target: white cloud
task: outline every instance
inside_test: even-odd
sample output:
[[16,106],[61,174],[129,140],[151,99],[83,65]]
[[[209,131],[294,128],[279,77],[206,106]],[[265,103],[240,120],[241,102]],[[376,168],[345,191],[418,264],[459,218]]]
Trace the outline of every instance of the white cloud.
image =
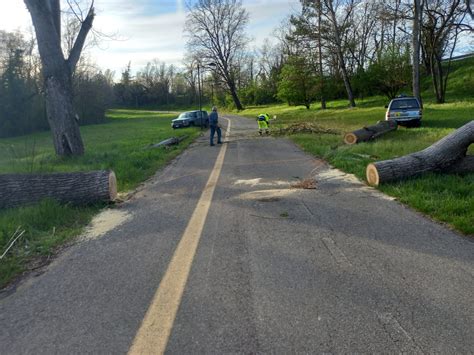
[[29,14],[23,1],[21,0],[10,0],[6,1],[4,0],[1,5],[0,18],[0,30],[12,31],[21,30],[27,31],[25,29],[31,26],[31,19]]
[[[184,0],[164,0],[159,2],[151,0],[95,0],[96,14],[97,14],[94,25],[95,29],[106,34],[115,36],[118,40],[103,41],[99,48],[90,49],[90,56],[95,59],[100,67],[115,70],[118,75],[130,60],[135,71],[144,66],[147,62],[157,59],[172,64],[180,65],[185,52],[185,45],[186,39],[183,33],[185,19],[184,6]],[[244,0],[243,5],[249,11],[250,17],[248,33],[255,41],[252,45],[258,45],[262,43],[263,39],[270,36],[274,28],[287,16],[299,8],[299,0]],[[0,15],[0,29],[10,31],[21,29],[26,32],[31,26],[31,20],[28,12],[22,0],[3,0]]]

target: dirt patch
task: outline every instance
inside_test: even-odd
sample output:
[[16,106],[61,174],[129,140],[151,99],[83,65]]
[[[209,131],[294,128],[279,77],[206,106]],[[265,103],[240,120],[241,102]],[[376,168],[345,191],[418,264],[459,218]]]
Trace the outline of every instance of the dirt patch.
[[109,209],[102,212],[94,217],[91,223],[86,229],[84,234],[80,238],[80,240],[91,240],[96,239],[102,236],[111,230],[119,226],[129,220],[132,216],[127,212],[113,209]]
[[313,123],[303,122],[298,123],[293,123],[288,126],[273,130],[272,131],[273,134],[287,135],[288,134],[308,133],[313,134],[328,134],[339,135],[343,133],[338,130],[323,127]]
[[291,185],[292,188],[303,189],[315,189],[317,188],[317,184],[315,179],[313,178],[309,178],[300,181],[296,183]]

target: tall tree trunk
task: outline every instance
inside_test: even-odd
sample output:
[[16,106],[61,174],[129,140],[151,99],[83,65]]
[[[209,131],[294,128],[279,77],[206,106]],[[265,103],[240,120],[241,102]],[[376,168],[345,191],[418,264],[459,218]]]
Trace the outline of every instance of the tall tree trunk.
[[[440,88],[442,85],[442,70],[440,61],[437,59],[435,54],[432,54],[430,60],[430,71],[432,79],[434,93],[436,98],[436,102],[439,103],[444,103],[443,98],[442,91],[441,93]],[[441,79],[441,84],[440,82]]]
[[230,92],[235,105],[238,110],[242,110],[243,108],[243,107],[237,94],[237,92],[235,84],[232,79],[228,81],[229,90]]
[[[397,28],[398,23],[399,15],[400,0],[397,0],[395,3],[394,15],[393,17],[392,36],[392,47],[394,51],[396,44],[396,36],[398,31]],[[418,0],[413,0],[416,1],[420,1]]]
[[51,128],[56,154],[60,156],[77,155],[82,155],[84,152],[84,146],[81,137],[78,123],[73,106],[73,96],[71,79],[61,71],[56,75],[45,75],[46,99],[47,118]]
[[421,7],[420,0],[414,0],[414,6],[413,29],[412,37],[413,61],[412,82],[413,96],[417,98],[422,106],[422,103],[420,89],[420,36],[421,14]]
[[437,103],[445,103],[445,99],[444,82],[444,72],[443,70],[441,58],[436,57],[436,61],[435,63],[436,67],[437,83],[436,91]]
[[318,54],[319,58],[318,59],[320,79],[321,81],[320,87],[321,93],[321,107],[322,109],[326,109],[325,85],[322,57],[322,47],[321,32],[322,10],[322,5],[321,0],[317,1],[318,21]]
[[94,18],[94,10],[92,6],[82,24],[68,58],[66,60],[61,47],[60,0],[24,0],[25,4],[30,12],[36,34],[41,59],[46,92],[46,107],[48,120],[52,133],[56,154],[61,156],[74,155],[83,155],[84,147],[81,137],[79,127],[73,107],[73,100],[72,77]]
[[352,88],[347,71],[345,63],[344,56],[342,50],[342,42],[338,26],[335,10],[334,11],[332,0],[326,1],[326,5],[329,11],[333,28],[332,29],[334,32],[334,36],[337,54],[339,65],[343,79],[349,102],[351,108],[356,106],[353,93]]
[[345,63],[342,51],[339,47],[338,50],[338,55],[340,64],[340,68],[342,73],[344,83],[348,97],[350,107],[356,107],[353,92],[350,81],[345,64]]

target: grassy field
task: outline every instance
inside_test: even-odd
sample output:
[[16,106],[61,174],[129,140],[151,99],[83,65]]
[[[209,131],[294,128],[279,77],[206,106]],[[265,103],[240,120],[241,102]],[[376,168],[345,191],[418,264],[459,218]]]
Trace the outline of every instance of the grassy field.
[[[132,189],[152,175],[161,167],[175,157],[195,139],[200,133],[197,128],[190,128],[174,131],[170,125],[170,119],[177,115],[171,114],[159,114],[149,111],[113,110],[108,113],[109,122],[105,124],[81,127],[81,131],[86,149],[85,156],[70,158],[59,158],[55,156],[49,131],[27,136],[8,139],[0,139],[0,173],[49,172],[61,172],[84,171],[100,169],[113,169],[117,176],[119,193]],[[0,211],[0,256],[3,252],[17,228],[25,231],[5,257],[0,262],[0,288],[17,275],[24,271],[31,260],[47,258],[60,245],[78,235],[102,206],[80,207],[62,206],[52,201],[44,201],[38,205],[8,210]],[[169,137],[182,135],[190,136],[178,146],[167,149],[145,149],[149,144],[159,142]]]
[[[284,105],[248,108],[239,114],[254,118],[262,111],[267,112],[270,116],[277,115],[277,120],[272,123],[272,127],[278,128],[301,122],[308,122],[326,128],[331,128],[332,134],[295,134],[290,137],[307,152],[325,159],[335,167],[358,176],[361,180],[365,180],[365,170],[368,163],[400,156],[424,149],[433,143],[474,118],[474,101],[458,101],[441,105],[425,103],[423,124],[421,128],[411,129],[400,127],[397,131],[389,133],[372,142],[363,143],[352,146],[344,145],[342,138],[344,133],[375,123],[384,118],[384,105],[389,102],[385,98],[377,97],[358,102],[358,108],[347,108],[347,101],[330,102],[327,110],[323,111],[317,105],[309,110],[303,107],[291,107]],[[429,174],[409,180],[381,185],[379,189],[406,204],[440,221],[448,224],[466,235],[474,235],[474,173],[462,176],[452,175]],[[474,146],[470,146],[469,154],[474,154]]]

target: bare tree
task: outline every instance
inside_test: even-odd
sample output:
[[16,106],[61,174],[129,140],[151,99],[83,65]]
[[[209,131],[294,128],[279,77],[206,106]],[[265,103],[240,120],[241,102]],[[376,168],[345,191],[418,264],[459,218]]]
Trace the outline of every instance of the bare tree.
[[413,22],[412,37],[412,48],[413,52],[412,67],[412,80],[413,96],[417,98],[421,104],[420,79],[420,29],[422,12],[421,9],[421,0],[414,0]]
[[470,15],[472,19],[474,19],[474,15],[471,7],[472,5],[472,0],[465,0],[466,6],[466,10]]
[[346,59],[344,55],[342,31],[347,24],[347,21],[350,17],[355,5],[355,0],[349,0],[347,3],[344,16],[342,20],[338,20],[338,16],[339,8],[338,10],[339,1],[334,2],[333,0],[324,0],[325,10],[325,16],[329,22],[332,40],[334,47],[335,53],[337,57],[339,68],[341,72],[348,98],[350,107],[355,107],[356,105],[352,88],[346,64]]
[[452,56],[455,50],[460,34],[464,32],[474,32],[473,27],[465,20],[467,15],[466,4],[461,0],[433,0],[431,1],[425,1],[423,11],[425,19],[422,26],[422,39],[426,60],[428,65],[432,80],[437,103],[444,103]]
[[45,89],[47,117],[52,133],[56,154],[61,156],[74,155],[83,155],[84,147],[80,133],[79,127],[73,107],[73,96],[72,77],[78,62],[88,34],[92,26],[95,15],[92,0],[85,17],[80,13],[76,13],[81,24],[80,29],[67,58],[65,58],[61,44],[62,39],[61,30],[61,9],[60,0],[24,0],[31,15],[36,34],[42,64]]
[[347,37],[349,45],[347,47],[350,53],[356,68],[354,71],[358,73],[366,69],[367,65],[367,61],[370,57],[369,53],[372,39],[374,34],[377,23],[379,21],[378,17],[379,5],[374,1],[368,1],[360,4],[357,11],[352,11],[353,15],[349,25],[350,25]]
[[245,27],[248,21],[248,13],[242,6],[241,0],[198,0],[193,6],[189,5],[185,29],[189,37],[188,43],[188,48],[196,54],[199,60],[215,63],[217,72],[226,85],[237,109],[243,108],[237,93],[236,81],[239,69],[238,62],[241,54],[245,48],[248,40],[245,34]]

